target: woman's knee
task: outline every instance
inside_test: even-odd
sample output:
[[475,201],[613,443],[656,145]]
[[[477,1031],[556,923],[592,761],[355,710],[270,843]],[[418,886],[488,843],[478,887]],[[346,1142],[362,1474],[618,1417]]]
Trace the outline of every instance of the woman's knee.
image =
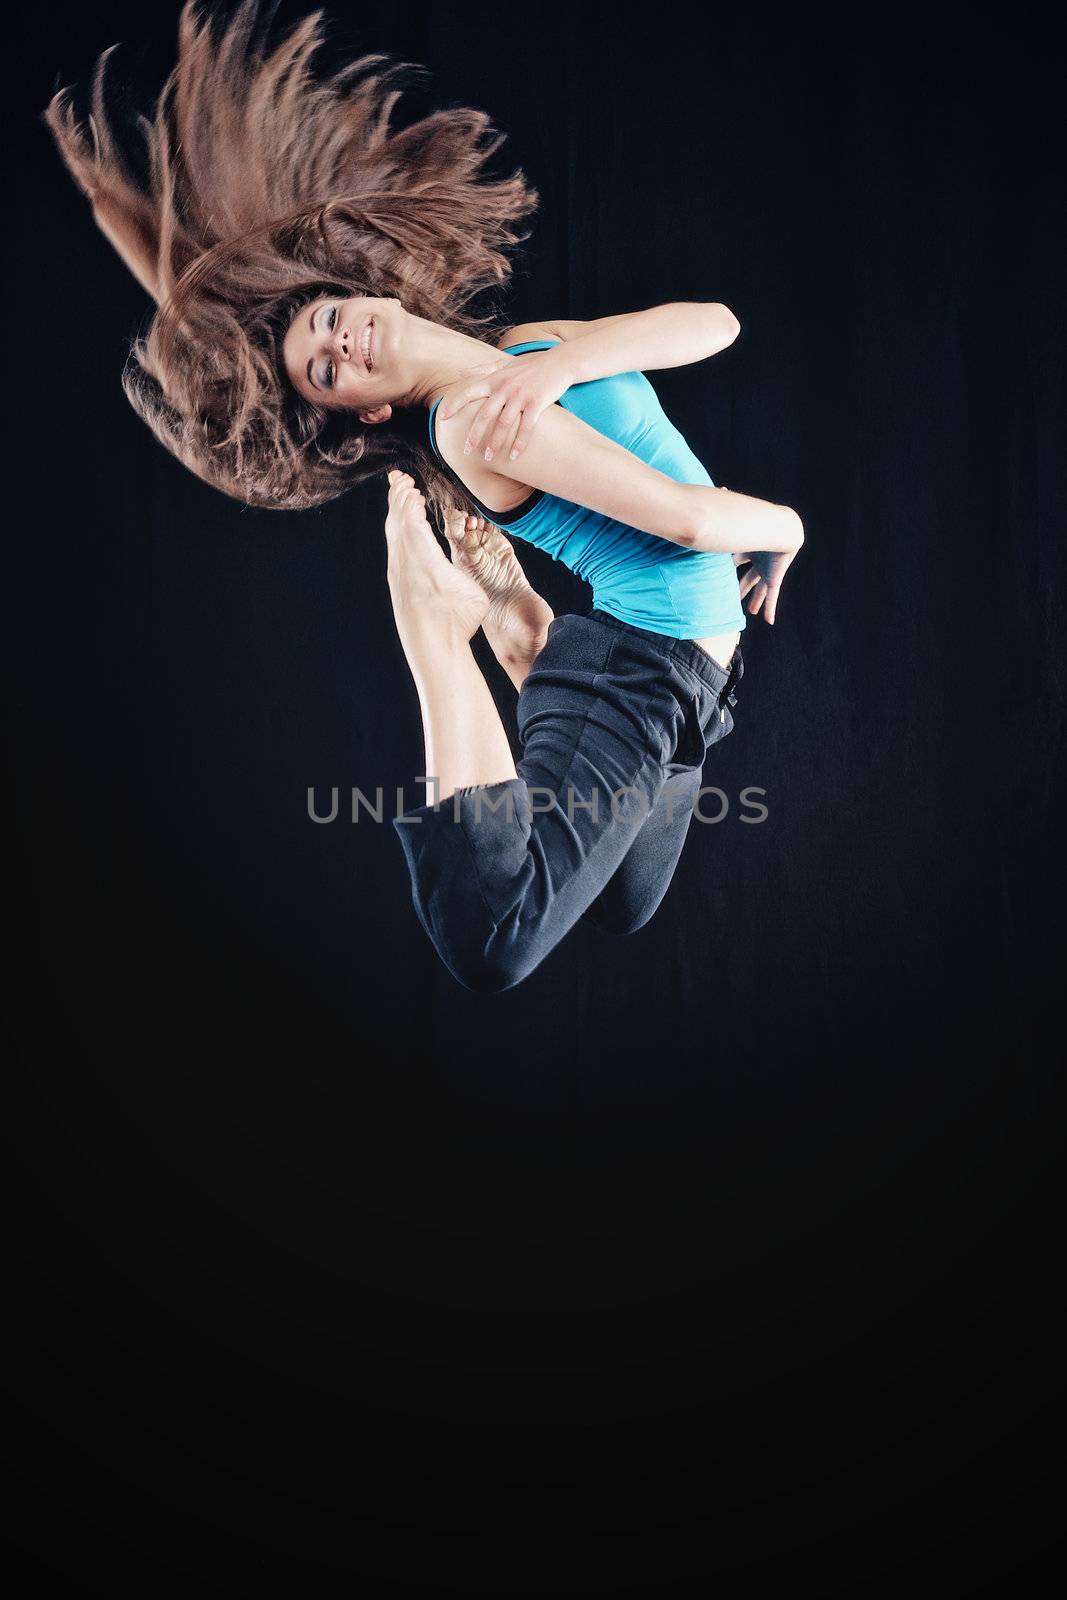
[[499,929],[483,942],[466,942],[460,946],[444,940],[434,940],[439,957],[461,986],[475,993],[484,994],[500,993],[515,987],[533,972],[547,952],[532,938],[501,938]]
[[458,982],[470,991],[481,994],[502,993],[517,986],[533,971],[538,961],[531,962],[509,955],[502,958],[496,953],[488,952],[481,956],[457,961],[453,959],[446,962]]
[[631,911],[618,911],[585,916],[588,921],[605,933],[617,937],[624,937],[638,931],[648,923],[654,914],[655,907]]
[[639,931],[651,920],[662,898],[640,900],[633,897],[625,897],[617,894],[598,897],[582,914],[582,919],[607,934],[617,937],[623,937]]

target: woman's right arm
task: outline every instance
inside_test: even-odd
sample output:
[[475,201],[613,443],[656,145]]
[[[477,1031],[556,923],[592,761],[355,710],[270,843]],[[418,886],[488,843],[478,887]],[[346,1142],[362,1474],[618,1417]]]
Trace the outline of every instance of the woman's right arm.
[[[791,508],[710,486],[681,483],[650,465],[558,404],[546,408],[517,462],[501,458],[492,472],[479,466],[481,493],[488,492],[493,478],[507,479],[576,503],[633,527],[694,550],[732,553],[742,551],[795,552],[804,539],[799,517]],[[436,427],[438,447],[463,482],[470,460],[462,451],[476,398]]]
[[787,505],[774,503],[724,488],[692,486],[702,491],[708,504],[707,520],[690,547],[696,550],[715,550],[733,553],[758,551],[771,554],[796,554],[804,542],[803,524],[797,512]]

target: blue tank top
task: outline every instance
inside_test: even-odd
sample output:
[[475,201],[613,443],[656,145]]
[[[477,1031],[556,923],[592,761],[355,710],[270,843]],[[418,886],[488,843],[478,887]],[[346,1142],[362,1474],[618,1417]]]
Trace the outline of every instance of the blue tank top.
[[[471,496],[483,515],[503,530],[547,552],[592,586],[592,605],[625,622],[677,639],[744,630],[746,623],[734,562],[730,553],[693,551],[537,488],[522,503],[503,516]],[[557,403],[675,481],[713,486],[713,480],[663,410],[653,387],[642,373],[633,371],[571,385]],[[447,475],[463,484],[437,448],[434,420],[440,397],[429,412],[429,440]],[[549,339],[516,344],[502,352],[518,355],[560,343]]]

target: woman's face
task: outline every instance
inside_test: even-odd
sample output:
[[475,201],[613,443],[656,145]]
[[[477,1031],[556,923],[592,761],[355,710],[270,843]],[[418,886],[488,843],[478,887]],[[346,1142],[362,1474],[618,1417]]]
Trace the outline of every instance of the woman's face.
[[[383,398],[390,389],[395,391],[396,373],[390,381],[390,350],[397,334],[396,319],[403,312],[398,299],[360,296],[347,298],[325,296],[312,301],[295,315],[283,341],[283,357],[290,382],[309,403],[325,409],[356,409],[366,422],[387,421],[391,408]],[[369,368],[366,353],[369,338]]]

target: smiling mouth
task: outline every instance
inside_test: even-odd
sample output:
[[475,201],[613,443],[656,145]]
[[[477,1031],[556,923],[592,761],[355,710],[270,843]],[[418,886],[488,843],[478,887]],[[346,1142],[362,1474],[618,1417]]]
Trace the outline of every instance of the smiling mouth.
[[373,316],[360,334],[359,347],[365,370],[369,373],[373,371],[372,341],[373,321]]

